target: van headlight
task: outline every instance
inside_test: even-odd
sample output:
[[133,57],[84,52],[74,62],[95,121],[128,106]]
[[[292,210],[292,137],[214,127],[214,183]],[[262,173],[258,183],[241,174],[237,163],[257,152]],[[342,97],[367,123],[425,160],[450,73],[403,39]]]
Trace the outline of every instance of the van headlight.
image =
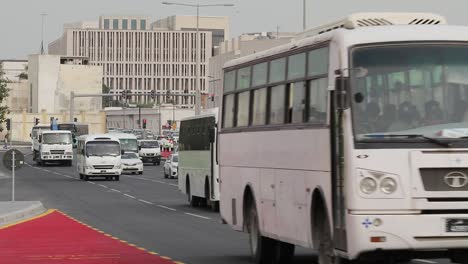
[[382,192],[386,194],[390,194],[394,193],[397,189],[397,183],[393,178],[387,177],[383,179],[382,179],[380,183],[380,189]]
[[94,167],[90,165],[86,165],[86,169],[87,169],[91,170],[94,169]]
[[360,183],[360,191],[366,194],[370,194],[374,193],[377,189],[377,182],[373,178],[367,177],[363,179],[362,179]]

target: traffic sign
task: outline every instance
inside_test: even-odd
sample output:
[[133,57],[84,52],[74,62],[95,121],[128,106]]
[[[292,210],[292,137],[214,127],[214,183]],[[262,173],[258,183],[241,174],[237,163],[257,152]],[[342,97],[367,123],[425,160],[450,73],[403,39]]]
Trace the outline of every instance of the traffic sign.
[[20,169],[24,164],[24,157],[23,153],[16,149],[12,149],[10,150],[9,150],[4,154],[3,161],[4,166],[10,170],[14,169],[13,168],[13,154],[14,152],[15,164],[15,170]]

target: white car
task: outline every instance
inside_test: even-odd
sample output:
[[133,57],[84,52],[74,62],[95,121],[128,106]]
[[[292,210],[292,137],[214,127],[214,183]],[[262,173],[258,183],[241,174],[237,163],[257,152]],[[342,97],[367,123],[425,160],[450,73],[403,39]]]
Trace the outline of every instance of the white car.
[[125,173],[129,173],[134,174],[138,173],[139,174],[143,174],[143,163],[137,153],[130,152],[126,152],[121,156],[122,166],[122,172]]
[[173,154],[167,159],[164,165],[164,177],[167,178],[177,178],[178,176],[178,156],[177,154]]

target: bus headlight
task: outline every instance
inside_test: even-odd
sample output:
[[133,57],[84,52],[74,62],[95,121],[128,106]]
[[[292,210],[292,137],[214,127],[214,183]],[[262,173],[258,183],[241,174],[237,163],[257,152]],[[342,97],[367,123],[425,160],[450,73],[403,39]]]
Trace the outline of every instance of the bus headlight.
[[383,193],[387,194],[391,194],[395,192],[397,189],[397,183],[393,178],[387,177],[380,181],[380,189]]
[[370,194],[374,193],[377,189],[377,182],[373,178],[367,177],[363,179],[362,179],[360,183],[360,191],[366,194]]

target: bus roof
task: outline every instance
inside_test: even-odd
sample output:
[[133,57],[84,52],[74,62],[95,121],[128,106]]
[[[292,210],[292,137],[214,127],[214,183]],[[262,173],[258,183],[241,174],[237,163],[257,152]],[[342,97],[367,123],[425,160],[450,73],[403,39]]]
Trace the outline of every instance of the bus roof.
[[182,122],[188,120],[194,120],[206,118],[211,117],[215,117],[215,122],[219,121],[218,120],[218,108],[214,108],[212,109],[216,109],[212,111],[214,112],[209,113],[205,112],[200,115],[198,115],[190,117],[185,118],[180,121]]
[[[253,61],[265,59],[276,55],[293,51],[302,48],[330,41],[335,41],[344,47],[348,47],[359,44],[365,44],[389,42],[418,41],[467,41],[468,27],[460,26],[452,26],[446,25],[445,19],[441,16],[433,14],[417,13],[362,13],[351,15],[346,19],[303,32],[298,37],[289,43],[274,47],[270,49],[232,60],[226,63],[223,68],[227,69],[249,63]],[[380,14],[382,23],[378,23],[366,25],[359,23],[368,23],[368,18],[377,16],[375,14]],[[421,20],[421,24],[415,24]]]
[[126,133],[117,133],[111,132],[106,135],[111,135],[115,137],[115,138],[122,139],[135,139],[136,141],[137,137],[135,135]]
[[89,142],[90,141],[115,141],[119,142],[119,139],[112,135],[106,134],[96,134],[92,135],[85,135],[78,137],[78,140],[81,141]]
[[71,134],[71,132],[67,130],[44,130],[39,133],[43,134]]

